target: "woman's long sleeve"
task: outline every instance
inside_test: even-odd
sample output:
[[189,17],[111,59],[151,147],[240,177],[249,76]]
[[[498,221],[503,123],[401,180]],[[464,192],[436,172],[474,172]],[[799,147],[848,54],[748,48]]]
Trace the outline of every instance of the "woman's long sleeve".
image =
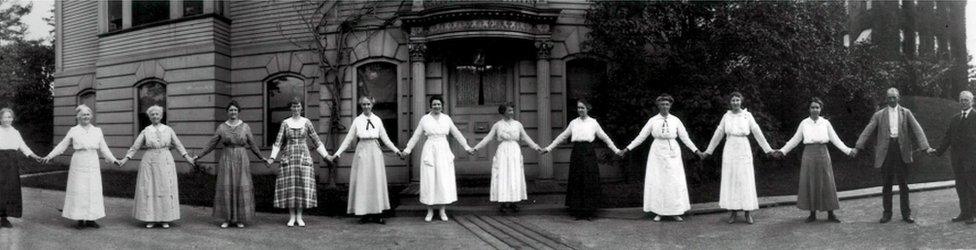
[[615,152],[619,151],[619,150],[615,145],[611,138],[607,135],[598,122],[597,124],[596,122],[596,137],[602,140],[608,147],[610,149]]
[[557,146],[565,140],[570,137],[572,129],[571,129],[574,124],[575,120],[572,122],[570,122],[564,130],[564,131],[559,134],[550,144],[550,145],[545,148],[545,150],[550,151],[555,147]]
[[638,135],[626,148],[628,150],[632,150],[638,146],[642,143],[651,135],[652,129],[652,121],[650,118],[645,124],[641,130]]
[[60,155],[65,152],[70,144],[73,136],[73,134],[71,130],[69,130],[69,131],[65,136],[52,150],[46,157],[46,158],[50,158],[55,156]]
[[252,152],[255,155],[260,159],[265,160],[264,156],[262,155],[259,147],[254,138],[252,133],[251,133],[250,129],[246,124],[242,124],[242,126],[245,126],[242,133],[244,134],[248,147]]
[[801,121],[800,127],[799,125],[796,132],[794,135],[780,150],[784,155],[787,154],[799,144],[803,139],[803,124]]
[[723,116],[711,139],[709,144],[705,152],[707,154],[713,154],[718,145],[722,140],[725,136],[725,131],[724,131],[726,120],[728,116]]
[[520,129],[520,136],[522,140],[526,142],[527,145],[534,149],[539,148],[539,145],[535,143],[532,139],[527,133],[524,128],[520,126],[519,131]]
[[378,127],[379,127],[379,135],[380,139],[390,150],[394,152],[398,152],[399,150],[389,137],[382,123],[380,123]]
[[468,144],[465,137],[464,136],[459,130],[453,122],[452,120],[450,123],[450,132],[453,137],[462,145],[465,150],[470,150],[471,148]]
[[181,156],[186,157],[187,155],[187,151],[183,144],[180,140],[177,135],[174,131],[170,129],[169,132],[170,134],[173,147],[175,147],[177,151]]
[[850,154],[851,150],[851,149],[844,144],[837,135],[831,124],[828,124],[827,128],[828,130],[828,134],[830,142],[839,149],[845,154]]
[[278,152],[279,154],[281,148],[284,144],[287,139],[285,135],[286,131],[288,128],[286,122],[282,122],[281,127],[280,125],[279,131],[274,144],[273,144],[271,153],[270,158],[275,159],[277,158]]
[[134,142],[128,150],[124,157],[127,158],[133,158],[137,152],[141,149],[144,143],[145,139],[145,134],[147,130],[145,130],[145,129],[141,131],[137,137]]
[[685,145],[687,147],[692,151],[694,152],[698,152],[699,150],[692,140],[690,138],[683,123],[679,121],[677,125],[677,135],[678,137]]
[[495,123],[492,127],[490,131],[478,144],[473,147],[474,150],[478,150],[485,146],[486,145],[496,136],[496,131],[497,131],[499,127],[499,123]]
[[329,154],[325,148],[324,144],[319,137],[315,129],[313,124],[309,121],[306,120],[305,127],[307,131],[306,135],[312,141],[315,146],[317,152],[322,156],[329,155]]
[[419,141],[424,135],[423,129],[422,125],[425,119],[421,119],[417,126],[414,130],[413,135],[412,135],[403,151],[408,153],[412,151],[413,148]]
[[335,153],[336,156],[340,156],[341,154],[345,152],[348,147],[352,142],[355,139],[356,135],[357,128],[355,120],[354,120],[351,125],[346,135],[340,145],[337,149]]
[[[220,130],[219,132],[219,127],[218,127],[214,134],[207,143],[206,145],[199,155],[197,155],[197,158],[201,158],[213,151],[217,146],[221,139]],[[250,135],[250,133],[247,134]]]
[[116,159],[105,141],[103,136],[100,136],[99,139],[100,140],[99,145],[99,150],[102,154],[103,156],[106,160],[110,160],[111,162],[115,162],[118,160]]
[[770,153],[772,150],[761,129],[755,120],[752,116],[749,117],[750,129],[758,144],[764,153]]

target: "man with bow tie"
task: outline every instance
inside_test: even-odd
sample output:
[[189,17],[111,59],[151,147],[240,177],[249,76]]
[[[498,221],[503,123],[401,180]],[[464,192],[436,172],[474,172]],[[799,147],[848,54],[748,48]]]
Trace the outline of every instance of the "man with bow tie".
[[956,184],[956,190],[959,198],[960,210],[959,216],[953,218],[951,222],[960,222],[964,221],[968,224],[976,224],[976,118],[973,109],[973,94],[969,91],[962,91],[959,96],[960,111],[951,119],[942,144],[932,153],[941,156],[950,148],[952,149],[951,162]]

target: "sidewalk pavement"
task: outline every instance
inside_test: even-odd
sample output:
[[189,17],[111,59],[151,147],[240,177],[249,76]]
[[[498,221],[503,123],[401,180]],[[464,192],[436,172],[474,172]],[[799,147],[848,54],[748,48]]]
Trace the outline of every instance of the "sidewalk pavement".
[[59,210],[63,204],[64,192],[29,188],[23,188],[24,218],[11,218],[15,228],[0,228],[0,249],[185,249],[189,248],[218,249],[491,249],[490,245],[481,240],[457,223],[449,222],[437,222],[427,223],[415,217],[389,218],[386,225],[369,224],[359,225],[356,218],[343,218],[312,216],[304,217],[308,227],[286,227],[288,214],[257,213],[256,221],[242,229],[233,228],[223,229],[219,228],[220,221],[211,217],[211,207],[181,206],[182,219],[176,222],[168,229],[155,228],[149,229],[132,217],[133,199],[106,197],[105,201],[107,217],[97,221],[103,228],[78,230],[73,228],[74,222],[60,216]]
[[[308,228],[285,228],[286,214],[259,213],[255,222],[243,229],[220,229],[218,220],[210,218],[210,207],[181,206],[183,218],[170,229],[148,229],[131,217],[132,199],[106,198],[107,217],[98,221],[103,228],[78,230],[72,228],[74,222],[61,217],[58,210],[63,202],[64,192],[24,188],[24,219],[13,219],[14,229],[0,229],[0,249],[131,249],[135,248],[172,249],[198,248],[211,249],[485,249],[531,248],[578,249],[662,249],[685,248],[701,249],[890,248],[976,248],[976,226],[948,222],[958,211],[957,198],[950,182],[915,185],[915,189],[930,189],[912,194],[912,207],[917,224],[900,223],[896,210],[895,220],[887,224],[878,224],[881,213],[881,201],[871,189],[844,192],[838,216],[845,222],[840,224],[824,222],[824,214],[820,213],[821,222],[803,223],[808,213],[789,205],[788,197],[768,198],[763,203],[766,208],[754,212],[755,224],[727,224],[727,213],[715,213],[708,204],[695,204],[696,210],[682,222],[653,222],[645,218],[638,208],[609,209],[604,211],[604,216],[593,221],[576,221],[562,214],[522,214],[511,216],[475,214],[476,210],[469,211],[469,216],[459,209],[450,210],[451,222],[424,222],[420,217],[399,217],[387,219],[387,225],[357,224],[355,218],[307,217]],[[899,209],[897,197],[893,208]]]

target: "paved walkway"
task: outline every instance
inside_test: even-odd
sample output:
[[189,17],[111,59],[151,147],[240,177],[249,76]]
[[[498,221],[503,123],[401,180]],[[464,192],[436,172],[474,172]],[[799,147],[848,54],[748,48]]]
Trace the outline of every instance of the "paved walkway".
[[791,206],[771,207],[755,212],[756,225],[726,223],[727,214],[707,214],[687,217],[685,222],[654,222],[632,216],[603,218],[592,221],[576,221],[564,215],[532,215],[510,216],[460,215],[447,222],[426,223],[419,217],[390,218],[387,225],[358,225],[355,218],[307,217],[307,228],[288,228],[283,225],[288,214],[259,213],[257,221],[245,229],[218,229],[218,222],[209,216],[210,208],[182,206],[183,219],[170,229],[146,229],[131,217],[132,199],[106,198],[108,217],[99,221],[103,228],[78,230],[72,228],[73,222],[60,217],[58,209],[62,205],[63,192],[24,188],[25,218],[13,219],[14,229],[0,229],[0,249],[130,249],[134,248],[173,249],[197,248],[210,249],[456,249],[530,248],[551,249],[665,249],[682,248],[705,249],[753,249],[832,248],[836,249],[877,248],[976,248],[976,227],[947,221],[958,212],[954,190],[944,189],[911,194],[917,224],[905,224],[897,220],[888,224],[877,224],[880,213],[880,197],[842,201],[838,214],[844,223],[839,224],[823,222],[803,223],[806,213]]

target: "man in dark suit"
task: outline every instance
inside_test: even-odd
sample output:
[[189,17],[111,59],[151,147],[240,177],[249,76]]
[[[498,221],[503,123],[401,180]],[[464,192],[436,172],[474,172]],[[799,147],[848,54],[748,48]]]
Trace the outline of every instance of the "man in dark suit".
[[898,90],[890,87],[887,92],[887,106],[876,112],[872,117],[870,122],[862,132],[851,155],[856,156],[858,152],[864,148],[867,141],[872,134],[876,135],[874,168],[881,168],[884,176],[883,199],[884,213],[879,223],[886,223],[890,221],[892,214],[892,182],[897,177],[899,186],[900,206],[903,221],[907,223],[914,223],[911,213],[909,198],[909,189],[907,184],[908,166],[913,163],[913,147],[917,146],[922,150],[931,152],[927,139],[921,127],[910,110],[900,106],[899,101],[900,96]]
[[941,156],[950,148],[952,149],[951,162],[956,182],[955,184],[960,206],[960,215],[952,219],[952,223],[964,221],[968,224],[976,224],[976,118],[973,109],[973,94],[968,91],[963,91],[958,98],[962,111],[956,114],[951,120],[941,145],[935,150],[934,154]]

